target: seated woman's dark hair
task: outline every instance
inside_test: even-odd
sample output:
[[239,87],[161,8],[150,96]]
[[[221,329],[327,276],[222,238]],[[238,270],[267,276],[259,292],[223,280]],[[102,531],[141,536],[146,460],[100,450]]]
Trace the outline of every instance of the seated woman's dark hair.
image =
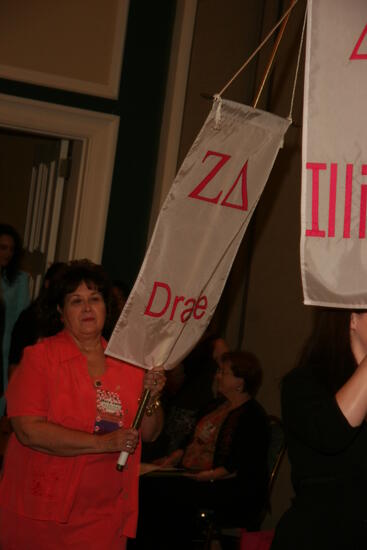
[[87,259],[70,261],[65,268],[61,272],[59,277],[55,276],[53,288],[54,298],[56,305],[62,308],[64,305],[66,295],[75,291],[83,281],[89,289],[97,289],[102,295],[107,308],[109,307],[110,299],[110,292],[111,286],[109,278],[107,274],[102,266],[94,263]]
[[351,349],[350,340],[350,322],[352,313],[365,313],[367,310],[334,309],[333,308],[315,308],[316,317],[313,331],[303,350],[299,364],[301,366],[310,366],[314,371],[319,380],[334,394],[350,377],[354,372],[357,366]]
[[12,238],[14,244],[14,248],[13,255],[7,266],[3,267],[2,272],[5,276],[9,284],[12,285],[16,279],[19,271],[21,256],[22,258],[22,242],[20,237],[18,233],[13,226],[8,224],[0,223],[0,236],[4,235],[8,236]]
[[246,351],[233,351],[224,353],[221,357],[221,362],[230,362],[232,372],[235,376],[244,380],[244,390],[248,392],[252,397],[255,396],[261,385],[262,379],[262,369],[259,361],[253,353]]

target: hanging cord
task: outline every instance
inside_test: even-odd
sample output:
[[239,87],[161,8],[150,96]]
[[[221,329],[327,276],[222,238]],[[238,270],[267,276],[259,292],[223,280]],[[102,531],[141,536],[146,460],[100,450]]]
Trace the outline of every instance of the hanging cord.
[[292,118],[294,102],[296,88],[297,80],[298,82],[298,77],[300,62],[301,55],[304,39],[305,30],[307,18],[307,4],[306,6],[301,36],[299,48],[296,68],[294,80],[293,85],[291,100],[290,106],[290,110],[288,115],[288,119],[292,122]]
[[289,14],[296,4],[298,0],[294,0],[292,4],[286,11],[281,18],[260,44],[245,62],[238,70],[228,82],[216,96],[221,96],[245,68],[249,63],[256,55],[269,39],[273,34],[277,28],[281,25],[285,18],[287,18]]
[[[289,19],[290,11],[284,19],[281,26],[268,63],[263,77],[257,93],[254,100],[253,104],[253,108],[256,108],[262,92],[264,87],[275,57]],[[297,0],[293,0],[291,7],[291,9]]]
[[216,94],[215,96],[214,94],[214,102],[217,102],[217,107],[215,115],[215,120],[214,129],[219,130],[220,130],[221,126],[221,114],[222,104],[222,100],[220,96]]

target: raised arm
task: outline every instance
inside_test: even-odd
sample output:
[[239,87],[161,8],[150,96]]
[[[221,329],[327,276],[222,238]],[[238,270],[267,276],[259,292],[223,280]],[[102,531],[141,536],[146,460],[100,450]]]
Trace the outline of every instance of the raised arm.
[[357,364],[357,369],[347,382],[340,388],[335,397],[339,407],[351,426],[355,427],[360,425],[366,419],[367,413],[367,342],[364,341],[363,334],[367,327],[367,314],[352,313],[351,318],[351,348]]

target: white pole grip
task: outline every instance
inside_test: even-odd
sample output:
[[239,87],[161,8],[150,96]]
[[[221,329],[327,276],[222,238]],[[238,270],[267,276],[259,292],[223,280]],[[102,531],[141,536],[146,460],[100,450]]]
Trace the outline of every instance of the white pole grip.
[[[136,415],[132,424],[132,428],[138,429],[140,425],[148,402],[150,397],[150,389],[145,389],[142,394]],[[127,451],[122,451],[117,462],[116,467],[117,471],[122,471],[127,461],[129,454]]]
[[129,454],[127,451],[122,451],[119,456],[116,467],[118,471],[122,471],[127,461]]

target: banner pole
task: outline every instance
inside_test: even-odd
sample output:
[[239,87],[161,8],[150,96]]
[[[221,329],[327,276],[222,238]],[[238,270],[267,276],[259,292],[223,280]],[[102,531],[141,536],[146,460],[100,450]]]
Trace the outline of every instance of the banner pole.
[[253,107],[256,108],[261,94],[273,63],[277,51],[282,38],[292,10],[297,0],[293,0],[284,19],[281,26],[277,37],[269,60],[266,68],[261,82],[253,103]]
[[[143,392],[139,401],[139,405],[134,419],[131,427],[137,430],[139,428],[143,418],[151,393],[149,389],[145,389]],[[122,451],[119,456],[116,466],[116,469],[121,472],[127,461],[129,454],[127,451]]]
[[293,0],[291,5],[286,11],[281,18],[266,36],[260,44],[243,64],[221,90],[215,95],[221,96],[245,68],[249,63],[257,54],[265,44],[270,38],[276,30],[283,22],[287,18],[294,7],[298,0]]

